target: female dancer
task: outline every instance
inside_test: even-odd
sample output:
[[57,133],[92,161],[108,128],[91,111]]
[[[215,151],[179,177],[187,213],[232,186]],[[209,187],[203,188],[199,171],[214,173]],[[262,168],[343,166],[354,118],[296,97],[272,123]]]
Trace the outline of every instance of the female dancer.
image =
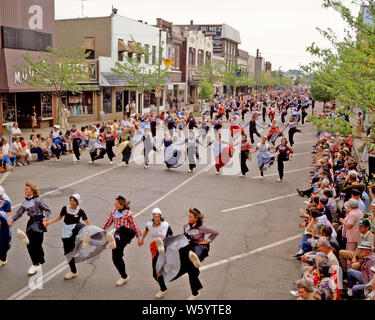
[[231,157],[233,157],[233,147],[228,145],[227,143],[222,141],[220,132],[219,131],[216,135],[216,139],[212,143],[212,141],[207,144],[206,148],[211,145],[213,146],[214,156],[215,154],[215,159],[216,175],[220,175],[220,169],[226,165],[230,160]]
[[113,163],[113,159],[115,156],[113,149],[115,141],[115,136],[110,126],[108,126],[104,135],[104,140],[106,143],[106,152],[109,159],[109,165],[112,165]]
[[198,146],[199,144],[203,146],[200,142],[198,138],[196,138],[194,133],[195,132],[191,131],[189,133],[189,137],[184,140],[184,141],[179,144],[182,145],[186,144],[187,152],[189,163],[189,168],[188,173],[192,173],[194,169],[195,167],[196,169],[196,164],[195,157],[199,162],[199,157]]
[[153,112],[150,112],[149,120],[151,131],[153,138],[157,137],[156,136],[157,120],[157,118],[155,112],[151,111]]
[[227,103],[225,109],[226,118],[226,122],[230,122],[229,121],[230,116],[229,115],[232,110],[232,109],[231,105]]
[[47,231],[45,225],[49,218],[51,211],[44,201],[44,200],[39,197],[39,191],[36,186],[26,181],[25,192],[25,200],[12,218],[11,221],[11,225],[15,222],[26,212],[30,218],[27,224],[26,234],[19,229],[17,229],[17,237],[26,245],[33,264],[28,271],[28,275],[33,275],[41,270],[41,265],[45,263],[43,247],[42,246],[44,234]]
[[188,126],[189,131],[191,131],[195,129],[193,128],[197,128],[197,124],[195,119],[192,113],[190,113],[188,118],[186,122],[186,123]]
[[150,244],[150,248],[152,259],[152,263],[153,275],[154,279],[158,282],[160,287],[160,291],[155,295],[155,298],[160,299],[166,295],[168,291],[162,274],[156,272],[156,264],[159,254],[164,254],[164,246],[163,241],[165,238],[173,236],[172,230],[168,222],[166,222],[162,213],[159,208],[154,208],[152,212],[152,217],[151,221],[147,223],[146,228],[142,236],[141,245],[144,245],[144,240],[149,232],[152,240]]
[[131,153],[133,146],[131,142],[131,137],[126,128],[122,128],[122,132],[119,136],[119,142],[116,147],[120,147],[118,153],[116,154],[121,154],[121,152],[123,157],[122,160],[122,166],[126,167],[129,165],[129,161],[131,154]]
[[172,137],[174,133],[174,128],[176,128],[175,121],[175,120],[171,112],[166,113],[168,114],[167,118],[165,120],[166,123],[169,131],[170,136]]
[[269,151],[269,146],[266,142],[266,137],[262,135],[262,140],[260,144],[259,142],[255,150],[250,153],[254,153],[258,151],[259,151],[258,155],[257,156],[258,163],[258,167],[260,171],[261,177],[260,175],[259,180],[263,180],[264,172],[268,168],[274,163],[274,157]]
[[7,253],[11,246],[11,227],[10,229],[11,221],[11,202],[3,187],[0,185],[0,206],[1,204],[0,211],[0,267],[1,267],[7,264]]
[[77,126],[73,124],[72,127],[70,134],[70,140],[72,143],[73,150],[74,154],[74,162],[79,162],[81,153],[80,148],[81,144],[85,141],[87,141],[87,137],[75,127]]
[[[203,223],[204,217],[197,208],[189,209],[188,222],[183,228],[184,234],[178,236],[165,238],[163,242],[164,246],[159,252],[159,256],[156,263],[156,272],[162,274],[165,282],[174,281],[186,273],[188,273],[192,294],[187,300],[195,300],[199,298],[200,294],[199,292],[203,287],[198,277],[200,273],[200,264],[208,255],[210,247],[210,243],[217,237],[218,233],[216,230],[206,227]],[[207,240],[204,238],[209,235]]]
[[200,121],[199,135],[205,142],[209,129],[208,121],[207,121],[205,116],[203,115]]
[[[45,226],[47,227],[53,223],[64,219],[65,226],[62,231],[62,239],[64,251],[64,255],[66,255],[74,250],[76,246],[76,238],[79,231],[85,227],[80,221],[81,219],[85,222],[88,227],[92,224],[88,219],[84,210],[79,206],[82,202],[79,194],[75,194],[69,197],[69,206],[64,206],[61,211],[59,216],[51,220],[46,222]],[[69,280],[74,278],[78,275],[75,263],[75,259],[74,257],[68,261],[69,266],[71,271],[64,276],[64,280]],[[104,231],[104,236],[101,237],[104,239],[106,238]],[[86,236],[85,240],[90,241]],[[82,247],[88,246],[82,244]]]
[[242,135],[242,139],[241,142],[237,142],[234,144],[235,146],[241,144],[240,162],[241,166],[241,173],[239,177],[245,177],[247,172],[249,171],[249,170],[246,163],[249,158],[250,150],[251,152],[252,148],[250,144],[247,139],[247,137],[246,135]]
[[215,115],[215,120],[214,118],[211,122],[214,127],[215,134],[216,133],[222,128],[222,121],[217,117],[219,116]]
[[267,141],[271,142],[274,146],[278,137],[282,136],[283,133],[282,132],[278,127],[276,124],[276,120],[273,120],[271,125],[270,126],[271,128],[267,136]]
[[89,160],[89,164],[93,164],[95,160],[103,159],[107,151],[104,147],[102,142],[103,140],[99,132],[96,132],[94,127],[91,127],[91,132],[88,146],[88,150],[90,154],[91,160],[90,162]]
[[277,157],[278,167],[279,177],[278,182],[282,182],[283,181],[284,171],[284,161],[288,161],[289,159],[289,154],[293,153],[293,150],[288,146],[287,145],[287,139],[282,137],[281,144],[277,146],[274,152],[280,151]]
[[294,134],[297,132],[302,132],[302,130],[298,129],[297,130],[298,122],[296,122],[296,118],[292,117],[291,117],[289,122],[287,126],[282,130],[284,131],[288,126],[289,128],[288,134],[289,136],[289,142],[292,147],[294,143]]
[[65,152],[66,151],[66,147],[64,143],[64,139],[62,131],[59,130],[60,126],[58,125],[54,125],[53,129],[50,133],[52,141],[52,145],[51,150],[53,154],[55,154],[56,157],[56,161],[61,161],[60,158],[61,153]]
[[243,135],[245,133],[243,129],[240,125],[240,123],[236,115],[234,115],[230,121],[231,123],[230,129],[231,133],[231,137],[233,138],[235,132],[241,131]]
[[107,239],[112,250],[112,259],[114,264],[121,276],[121,278],[117,281],[116,285],[121,286],[127,283],[129,279],[129,277],[126,272],[125,265],[123,258],[125,248],[135,236],[138,238],[138,245],[141,246],[142,234],[134,219],[132,211],[130,211],[130,201],[119,195],[115,200],[115,208],[111,212],[102,229],[107,230],[113,223],[115,230],[113,235],[112,231],[107,233]]
[[171,168],[176,168],[180,166],[184,163],[183,153],[181,149],[176,146],[177,141],[177,137],[175,136],[172,138],[170,137],[168,132],[166,132],[162,143],[164,144],[164,158],[166,166],[166,171],[170,171]]
[[142,142],[143,142],[144,150],[144,163],[145,163],[144,167],[146,170],[149,166],[149,154],[153,149],[156,153],[158,149],[157,148],[155,142],[153,138],[150,130],[146,130],[143,136],[141,136],[139,140],[134,144],[134,148],[135,147]]

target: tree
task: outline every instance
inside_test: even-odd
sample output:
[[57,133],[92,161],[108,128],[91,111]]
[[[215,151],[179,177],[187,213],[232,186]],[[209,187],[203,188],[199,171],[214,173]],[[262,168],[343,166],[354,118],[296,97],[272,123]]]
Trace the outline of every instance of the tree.
[[197,70],[195,73],[200,79],[206,81],[211,84],[211,86],[221,81],[222,79],[223,70],[225,69],[225,65],[223,64],[212,64],[210,60],[206,60],[206,62],[203,66],[199,66]]
[[212,85],[211,84],[211,83],[206,80],[201,80],[198,85],[200,89],[199,91],[199,95],[201,99],[206,100],[212,99],[214,90]]
[[70,52],[48,46],[45,52],[41,53],[36,61],[33,61],[28,53],[22,54],[25,61],[23,69],[15,65],[14,67],[21,73],[29,72],[32,76],[25,81],[31,88],[43,90],[52,88],[52,92],[56,94],[58,103],[57,108],[58,121],[61,125],[62,105],[62,99],[66,94],[67,90],[75,94],[81,94],[83,89],[93,87],[89,85],[82,85],[81,83],[89,81],[91,73],[89,64],[86,59],[89,53],[85,53],[85,48],[79,47],[75,48]]

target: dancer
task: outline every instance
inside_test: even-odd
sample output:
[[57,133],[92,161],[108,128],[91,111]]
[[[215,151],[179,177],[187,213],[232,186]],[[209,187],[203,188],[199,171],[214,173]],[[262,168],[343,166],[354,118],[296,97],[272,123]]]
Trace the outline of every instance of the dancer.
[[26,230],[26,234],[19,229],[17,229],[17,236],[27,248],[33,264],[28,271],[28,275],[33,275],[40,271],[41,271],[41,265],[45,263],[43,247],[42,246],[45,231],[47,231],[45,225],[49,218],[51,211],[44,201],[44,200],[39,197],[39,191],[36,186],[26,181],[25,192],[25,200],[12,218],[10,227],[12,225],[26,212],[30,218],[27,224]]
[[234,115],[230,121],[231,125],[230,127],[231,135],[232,139],[234,135],[234,133],[238,133],[240,130],[242,134],[246,134],[245,133],[243,129],[240,125],[240,123],[236,115]]
[[134,219],[132,211],[130,209],[130,201],[119,195],[115,200],[115,207],[111,212],[102,229],[106,230],[113,224],[115,229],[114,234],[111,232],[107,232],[107,239],[112,250],[112,260],[121,277],[116,284],[117,286],[121,286],[127,283],[129,279],[129,277],[126,272],[125,263],[123,259],[124,251],[125,247],[130,243],[135,235],[138,239],[138,245],[141,246],[142,234]]
[[123,157],[122,160],[122,166],[127,167],[128,167],[133,145],[131,142],[131,136],[126,128],[122,128],[122,132],[119,136],[119,143],[115,146],[119,147],[119,152],[118,150],[117,154],[121,154],[121,152]]
[[246,163],[248,159],[249,161],[250,152],[252,149],[251,145],[250,144],[247,139],[247,136],[243,134],[242,137],[241,142],[237,142],[234,144],[235,146],[240,144],[241,146],[240,159],[241,169],[241,173],[239,177],[245,177],[247,172],[249,171],[249,170]]
[[[212,241],[217,237],[218,233],[216,230],[206,227],[203,223],[204,217],[198,209],[189,209],[188,223],[183,226],[183,235],[165,238],[163,242],[164,246],[159,252],[156,264],[156,272],[162,274],[165,282],[174,281],[186,273],[188,273],[190,286],[192,294],[187,300],[195,300],[199,298],[200,294],[199,292],[203,287],[199,279],[199,269],[201,263],[208,255]],[[207,240],[204,238],[209,235]]]
[[190,113],[190,114],[186,122],[186,123],[188,126],[189,131],[191,131],[198,127],[195,119],[192,113]]
[[254,153],[258,151],[259,151],[258,156],[257,154],[258,167],[260,171],[261,177],[260,175],[259,180],[263,180],[264,172],[268,168],[274,163],[274,157],[269,151],[269,146],[266,142],[266,136],[262,136],[262,140],[257,146],[255,150],[250,153]]
[[283,134],[281,130],[280,130],[276,124],[276,120],[273,120],[271,125],[270,126],[271,128],[267,136],[267,141],[272,143],[274,146],[277,138],[279,138]]
[[281,144],[277,146],[274,152],[276,152],[278,151],[279,153],[277,157],[278,166],[279,178],[277,181],[277,182],[281,182],[283,181],[284,171],[284,161],[288,161],[289,159],[289,155],[294,152],[293,151],[287,144],[287,139],[282,137]]
[[144,240],[149,232],[152,240],[150,244],[150,248],[152,259],[153,278],[159,283],[160,290],[155,296],[156,299],[162,299],[168,292],[163,276],[161,272],[156,273],[156,264],[159,254],[159,250],[162,255],[164,252],[164,247],[163,240],[168,237],[172,237],[173,233],[171,228],[168,222],[166,222],[164,216],[159,208],[154,208],[152,212],[152,219],[146,224],[146,228],[143,234],[141,241],[141,245],[144,245]]
[[215,158],[216,175],[220,175],[220,169],[225,166],[229,162],[231,157],[233,157],[233,147],[228,145],[228,143],[222,141],[221,138],[221,134],[219,131],[216,135],[216,139],[212,143],[212,141],[207,144],[206,148],[212,145]]
[[211,122],[214,127],[214,130],[216,134],[222,127],[222,120],[219,119],[217,115],[215,115],[215,120],[214,118]]
[[167,115],[168,115],[166,119],[165,118],[165,123],[166,121],[167,125],[169,132],[170,136],[172,137],[174,133],[174,129],[176,128],[175,120],[171,112],[168,112]]
[[106,150],[103,146],[103,140],[99,132],[96,132],[94,127],[91,127],[91,132],[88,146],[88,150],[90,154],[91,160],[90,162],[89,160],[89,164],[93,164],[95,160],[103,159],[107,151]]
[[200,121],[199,136],[205,141],[209,130],[210,128],[207,121],[205,116],[203,115]]
[[12,236],[10,225],[11,225],[11,202],[3,187],[4,186],[0,186],[0,206],[1,204],[0,211],[0,267],[1,267],[7,264],[7,253],[11,246],[11,242]]
[[157,120],[156,113],[152,111],[153,112],[150,112],[149,120],[151,131],[153,138],[157,137],[156,136],[157,122]]
[[170,137],[168,132],[166,132],[162,143],[164,144],[164,158],[166,166],[166,171],[170,171],[171,168],[176,168],[180,166],[184,163],[185,159],[183,156],[183,152],[180,148],[176,146],[177,141],[177,137],[175,136],[172,138]]
[[153,149],[156,153],[158,150],[155,143],[150,130],[146,130],[144,135],[142,135],[139,139],[134,145],[134,147],[135,147],[142,142],[143,142],[143,144],[144,150],[143,148],[144,156],[144,167],[146,170],[149,166],[149,154]]
[[106,152],[109,159],[109,165],[112,165],[113,163],[113,159],[115,156],[114,151],[113,153],[113,148],[115,144],[115,136],[113,132],[112,131],[111,127],[107,126],[106,131],[104,134],[104,140],[106,143]]
[[254,114],[251,118],[251,120],[242,128],[245,129],[248,125],[249,127],[249,134],[251,142],[251,144],[254,144],[255,140],[254,139],[254,134],[255,134],[259,137],[261,137],[260,133],[257,130],[257,126],[263,129],[263,126],[259,124],[256,120],[256,114]]
[[291,117],[289,122],[285,128],[284,127],[283,132],[288,126],[289,128],[288,134],[289,138],[289,142],[292,147],[294,143],[294,134],[297,132],[302,132],[302,130],[298,129],[297,130],[298,123],[296,122],[296,118],[292,117]]
[[77,129],[75,124],[73,124],[71,129],[70,136],[70,140],[72,143],[72,144],[74,155],[73,160],[74,158],[74,162],[79,162],[81,153],[82,152],[80,148],[81,144],[88,140],[86,136],[84,135],[78,130]]
[[[47,227],[53,223],[64,219],[65,226],[62,230],[62,239],[64,251],[64,255],[71,253],[77,246],[76,239],[79,231],[85,227],[80,221],[81,219],[85,222],[87,226],[91,225],[84,210],[79,207],[83,203],[79,194],[75,194],[69,197],[69,206],[64,206],[61,210],[60,215],[55,218],[51,220],[46,222],[45,225]],[[70,280],[78,276],[77,269],[75,263],[75,259],[74,257],[68,261],[68,263],[71,271],[64,275],[64,280]],[[87,249],[88,243],[91,238],[85,237],[83,243],[79,243],[82,247]],[[106,234],[103,230],[102,239],[106,239]],[[105,240],[104,244],[104,248],[107,241]]]
[[189,162],[189,168],[188,173],[192,173],[194,169],[195,167],[196,169],[196,163],[195,158],[199,161],[199,157],[198,146],[199,145],[203,146],[199,140],[199,139],[195,137],[194,131],[190,131],[189,133],[189,137],[184,140],[184,141],[179,144],[182,145],[186,144],[186,148]]
[[52,145],[51,150],[54,155],[55,153],[56,158],[56,162],[61,161],[60,157],[61,153],[65,153],[66,151],[66,147],[64,143],[64,139],[66,140],[63,136],[63,135],[62,131],[59,131],[60,126],[59,125],[55,125],[54,124],[53,129],[50,134],[51,136],[52,141]]

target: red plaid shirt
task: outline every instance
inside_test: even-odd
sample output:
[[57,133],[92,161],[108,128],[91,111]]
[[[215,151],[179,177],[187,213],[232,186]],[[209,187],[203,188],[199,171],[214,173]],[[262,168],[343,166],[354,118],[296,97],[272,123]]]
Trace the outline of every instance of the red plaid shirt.
[[127,228],[134,230],[138,239],[141,240],[142,238],[142,234],[134,219],[133,214],[130,210],[126,210],[126,212],[124,216],[120,218],[114,218],[114,213],[116,212],[116,209],[117,208],[113,209],[106,221],[103,227],[104,230],[108,229],[113,223],[115,229],[117,229],[121,227],[121,226],[125,226]]

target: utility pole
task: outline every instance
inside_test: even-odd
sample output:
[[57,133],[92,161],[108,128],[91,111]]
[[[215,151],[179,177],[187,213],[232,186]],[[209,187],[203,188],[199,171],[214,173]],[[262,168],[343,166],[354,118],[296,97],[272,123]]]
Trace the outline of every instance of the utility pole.
[[[155,91],[155,95],[157,94],[156,103],[157,109],[157,114],[159,114],[161,102],[162,95],[162,91],[160,87],[160,66],[162,61],[161,46],[161,36],[162,30],[163,29],[159,28],[159,45],[158,52],[159,56],[158,63],[158,84],[157,90],[160,90],[160,92],[156,93],[156,89]],[[159,94],[161,95],[160,97]]]

